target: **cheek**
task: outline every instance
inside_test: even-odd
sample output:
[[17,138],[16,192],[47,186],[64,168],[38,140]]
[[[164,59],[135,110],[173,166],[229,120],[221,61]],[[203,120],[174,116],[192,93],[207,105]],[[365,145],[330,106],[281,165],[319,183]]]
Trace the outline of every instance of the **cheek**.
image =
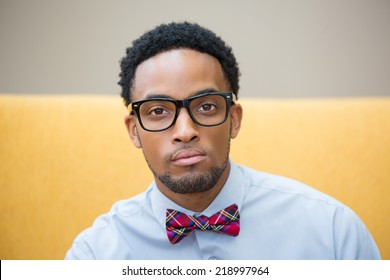
[[167,156],[167,155],[163,152],[169,150],[166,146],[167,140],[161,137],[156,137],[156,135],[150,134],[144,134],[140,137],[142,144],[142,149],[145,157],[147,161],[151,164],[155,165],[162,162]]
[[212,128],[213,132],[209,134],[209,137],[207,141],[211,146],[210,148],[212,153],[217,157],[219,161],[221,160],[225,160],[229,147],[230,143],[230,132],[229,125],[224,125],[224,127],[219,127],[222,129],[214,129],[217,127]]
[[144,154],[148,156],[148,159],[152,159],[155,157],[160,157],[160,151],[159,146],[160,148],[162,144],[163,146],[163,142],[160,138],[153,136],[155,135],[144,134],[140,136],[141,141],[142,145],[142,149],[144,153]]
[[[143,154],[150,167],[159,172],[165,171],[169,166],[170,154],[177,149],[181,145],[172,145],[171,140],[171,134],[157,133],[150,133],[144,132],[139,135],[142,145]],[[210,156],[210,164],[215,165],[225,161],[229,151],[230,139],[230,123],[228,122],[224,124],[216,127],[205,127],[199,128],[199,140],[190,144],[205,150]]]

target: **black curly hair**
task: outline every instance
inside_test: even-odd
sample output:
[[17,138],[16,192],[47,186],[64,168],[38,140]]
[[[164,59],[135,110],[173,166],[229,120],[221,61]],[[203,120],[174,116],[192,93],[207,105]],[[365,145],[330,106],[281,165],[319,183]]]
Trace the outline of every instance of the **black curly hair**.
[[135,72],[138,65],[144,61],[160,53],[174,49],[182,49],[186,48],[209,54],[217,59],[221,65],[223,71],[232,92],[238,97],[240,70],[239,72],[238,64],[231,48],[219,37],[211,31],[194,23],[182,22],[184,23],[177,23],[161,24],[154,29],[149,31],[133,42],[132,47],[126,48],[126,54],[120,62],[120,81],[117,83],[122,87],[121,95],[126,106],[131,103],[131,93],[133,85]]

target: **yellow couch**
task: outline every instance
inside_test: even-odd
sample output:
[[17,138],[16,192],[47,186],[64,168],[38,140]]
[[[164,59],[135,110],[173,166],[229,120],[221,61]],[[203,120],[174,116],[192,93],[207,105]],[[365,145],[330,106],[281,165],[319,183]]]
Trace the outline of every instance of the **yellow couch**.
[[[134,148],[130,142],[123,121],[126,111],[119,97],[68,95],[64,96],[38,95],[12,95],[2,94],[0,101],[0,259],[62,259],[78,233],[89,226],[98,215],[106,212],[115,201],[126,198],[143,191],[151,183],[152,177],[143,159],[142,152]],[[390,98],[358,98],[354,99],[244,99],[240,101],[244,109],[243,127],[238,138],[232,142],[232,160],[265,171],[287,176],[304,182],[336,198],[352,208],[363,220],[373,235],[384,259],[390,259],[390,202]]]

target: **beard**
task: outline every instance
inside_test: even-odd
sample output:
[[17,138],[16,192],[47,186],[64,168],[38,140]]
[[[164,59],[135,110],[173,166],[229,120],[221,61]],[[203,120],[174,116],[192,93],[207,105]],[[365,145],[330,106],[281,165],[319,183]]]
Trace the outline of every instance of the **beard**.
[[226,168],[228,160],[225,160],[221,166],[215,166],[210,168],[206,173],[196,174],[192,174],[178,178],[174,178],[168,173],[156,176],[160,181],[172,191],[176,193],[182,194],[186,194],[203,192],[207,191],[211,189],[216,185]]
[[218,166],[213,166],[209,168],[207,172],[203,172],[199,174],[195,173],[195,172],[185,176],[177,178],[174,177],[168,172],[159,175],[149,163],[146,157],[145,158],[150,169],[155,177],[156,178],[172,191],[179,194],[187,194],[194,193],[205,192],[212,189],[217,183],[221,177],[227,167],[229,160],[230,144],[229,140],[225,158],[222,164]]

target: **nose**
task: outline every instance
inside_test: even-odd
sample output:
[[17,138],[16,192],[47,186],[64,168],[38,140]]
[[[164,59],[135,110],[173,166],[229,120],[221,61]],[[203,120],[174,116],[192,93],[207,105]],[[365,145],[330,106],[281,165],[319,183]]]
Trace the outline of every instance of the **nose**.
[[186,108],[181,108],[179,111],[178,116],[175,123],[173,127],[172,142],[175,143],[188,143],[192,141],[196,141],[199,137],[199,133],[197,129],[198,125],[193,121]]

